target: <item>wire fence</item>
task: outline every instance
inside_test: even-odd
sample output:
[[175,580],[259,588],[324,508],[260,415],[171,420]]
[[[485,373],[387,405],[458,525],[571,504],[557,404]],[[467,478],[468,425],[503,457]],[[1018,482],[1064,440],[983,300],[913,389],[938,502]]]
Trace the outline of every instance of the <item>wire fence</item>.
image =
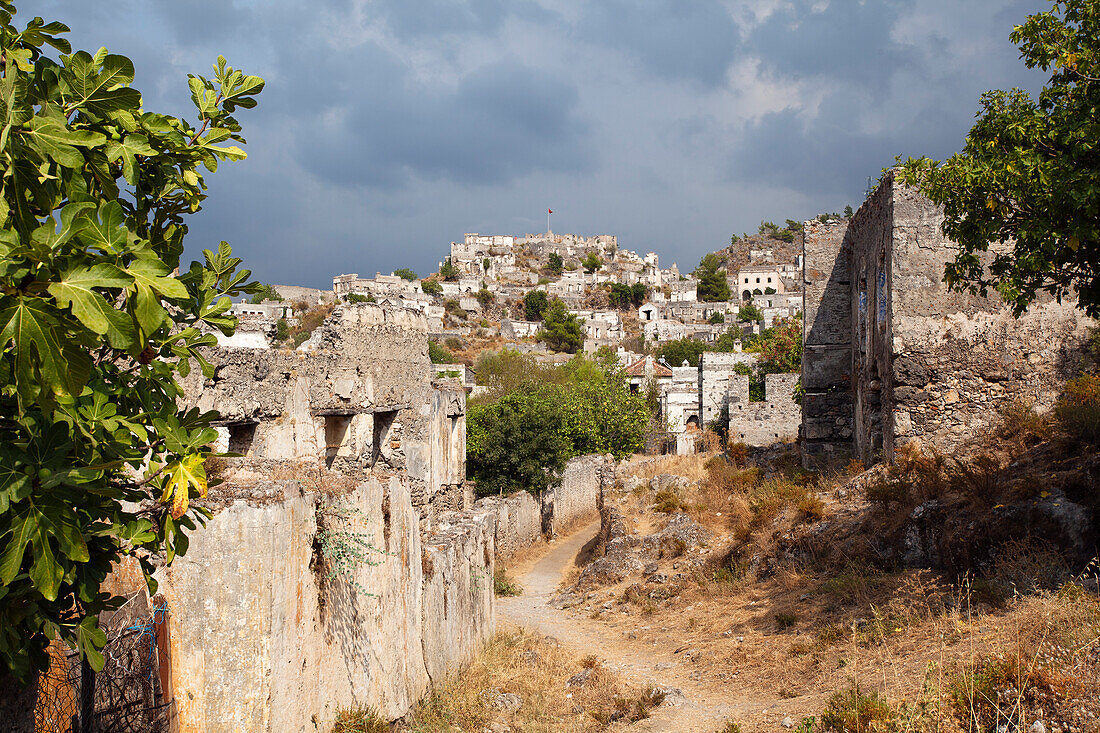
[[[166,621],[167,607],[157,606],[144,618],[133,619],[117,613],[104,625],[108,640],[103,650],[105,661],[103,669],[94,675],[94,709],[90,729],[95,733],[167,733],[173,705],[162,690],[156,628]],[[38,696],[35,711],[35,733],[83,733],[80,717],[82,671],[78,654],[56,641],[50,648],[51,664],[48,672],[40,676]]]

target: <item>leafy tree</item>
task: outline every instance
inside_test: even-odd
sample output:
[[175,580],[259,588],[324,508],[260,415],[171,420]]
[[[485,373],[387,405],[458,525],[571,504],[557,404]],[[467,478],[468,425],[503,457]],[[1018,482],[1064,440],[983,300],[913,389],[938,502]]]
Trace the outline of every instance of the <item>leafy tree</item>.
[[479,304],[483,310],[487,308],[491,305],[495,298],[492,292],[483,287],[476,294],[476,299],[478,300]]
[[548,269],[551,274],[558,276],[562,274],[564,267],[563,259],[559,254],[551,252],[548,257]]
[[545,291],[539,290],[532,290],[527,293],[524,298],[524,312],[526,321],[537,321],[542,320],[544,313],[549,305],[548,297]]
[[715,325],[719,324],[724,323],[725,319],[724,315],[721,311],[716,311],[708,318],[708,323]]
[[1027,67],[1051,73],[1036,100],[1022,90],[986,92],[980,99],[981,110],[961,152],[941,162],[923,158],[908,160],[902,168],[904,179],[944,209],[943,233],[960,246],[954,260],[946,264],[944,280],[951,289],[985,295],[992,287],[1020,315],[1042,290],[1060,297],[1077,295],[1080,305],[1090,317],[1100,316],[1100,148],[1100,0],[1055,0],[1050,11],[1031,15],[1009,35]]
[[742,341],[743,331],[737,326],[731,326],[728,330],[717,338],[714,344],[713,350],[720,352],[732,352],[737,350],[738,346],[738,342]]
[[737,235],[732,233],[730,240],[730,246],[732,247],[738,243],[742,238]]
[[776,289],[771,287],[767,287],[763,290],[765,295],[769,295],[776,294]]
[[364,295],[356,292],[350,292],[346,298],[347,302],[351,304],[368,303],[374,303],[377,301],[372,294],[368,293]]
[[851,205],[846,205],[844,209],[844,218],[850,219],[854,214],[853,210]]
[[624,310],[630,307],[633,299],[633,292],[630,286],[619,283],[613,283],[610,287],[608,298],[611,306],[619,310]]
[[283,302],[284,299],[271,284],[261,284],[259,290],[248,300],[252,304],[259,304],[265,301]]
[[643,304],[648,296],[648,289],[646,285],[642,283],[636,283],[631,286],[631,301],[635,307],[639,307]]
[[685,338],[667,342],[660,347],[657,352],[658,358],[663,358],[667,364],[676,367],[682,366],[684,362],[693,367],[697,367],[700,355],[707,350],[707,344],[702,341],[689,338]]
[[700,300],[707,302],[721,302],[730,300],[731,292],[724,270],[719,269],[724,262],[714,253],[709,253],[702,258],[699,265],[693,273],[698,280],[697,295]]
[[744,322],[761,322],[765,319],[761,310],[753,304],[749,303],[741,306],[738,312],[737,320]]
[[[537,491],[557,482],[566,459],[577,455],[609,452],[620,459],[642,448],[651,412],[644,396],[632,393],[613,353],[607,358],[593,360],[579,354],[562,366],[542,365],[530,356],[511,350],[486,352],[479,356],[475,370],[480,384],[489,387],[489,396],[472,399],[467,416],[467,450],[469,474],[476,478],[479,494],[522,489]],[[535,463],[544,467],[541,472],[535,469]]]
[[544,342],[554,351],[570,353],[574,353],[582,347],[584,342],[584,328],[578,317],[568,311],[563,302],[555,298],[543,313],[543,328],[537,333],[537,339]]
[[587,273],[591,274],[602,268],[603,262],[601,258],[594,253],[589,253],[582,261],[581,263]]
[[407,281],[416,281],[419,277],[416,272],[409,268],[399,268],[393,271],[393,275],[397,276]]
[[785,373],[798,373],[801,369],[803,347],[801,318],[790,318],[788,319],[779,319],[774,326],[761,334],[754,347],[760,354],[759,368],[762,374]]
[[520,490],[536,492],[544,490],[560,482],[561,473],[570,454],[570,442],[564,432],[565,416],[561,402],[547,393],[531,392],[515,392],[489,404],[470,404],[467,413],[467,472],[477,485],[477,494],[508,493]]
[[456,281],[459,276],[459,271],[453,264],[450,257],[447,257],[443,262],[438,273],[440,278],[446,281]]
[[796,232],[803,230],[803,224],[796,220],[786,219],[785,223],[787,231]]
[[[178,275],[188,215],[199,209],[206,193],[200,165],[213,172],[221,161],[243,160],[241,128],[233,112],[253,107],[265,82],[233,69],[219,56],[212,78],[188,77],[198,123],[144,110],[130,59],[106,51],[70,53],[66,25],[34,19],[22,31],[13,23],[14,2],[0,0],[0,116],[3,120],[0,148],[5,160],[0,198],[0,673],[25,681],[48,665],[47,643],[60,635],[92,668],[101,668],[104,633],[98,627],[98,614],[119,604],[100,588],[110,569],[126,555],[137,559],[152,590],[153,557],[170,562],[188,549],[187,533],[210,514],[190,501],[205,494],[209,484],[202,464],[212,452],[215,413],[179,409],[177,376],[187,376],[193,359],[211,377],[214,371],[199,351],[217,341],[203,326],[231,335],[237,322],[227,314],[233,296],[258,290],[225,243]],[[44,44],[61,51],[60,62],[43,55]]]
[[739,363],[734,365],[733,371],[737,374],[749,376],[749,401],[764,401],[766,397],[765,381],[763,375],[757,370],[752,369],[749,365],[743,363]]
[[437,278],[429,278],[421,281],[421,287],[424,293],[430,295],[441,295],[443,291],[442,286]]

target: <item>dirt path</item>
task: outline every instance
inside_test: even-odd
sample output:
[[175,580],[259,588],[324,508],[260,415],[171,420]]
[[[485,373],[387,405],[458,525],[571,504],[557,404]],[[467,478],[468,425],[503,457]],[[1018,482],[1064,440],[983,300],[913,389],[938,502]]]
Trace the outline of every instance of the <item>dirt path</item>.
[[546,555],[533,564],[526,574],[517,578],[525,591],[520,596],[497,599],[496,612],[498,620],[531,629],[554,638],[583,654],[595,654],[603,660],[607,667],[638,683],[680,688],[686,699],[659,707],[648,720],[635,724],[631,730],[648,731],[674,731],[714,733],[728,717],[738,716],[755,709],[759,703],[739,698],[736,691],[711,689],[690,678],[690,669],[686,669],[670,649],[661,650],[649,644],[620,637],[590,620],[550,606],[548,601],[560,582],[564,573],[572,567],[579,552],[597,533],[600,524],[594,522],[554,542]]

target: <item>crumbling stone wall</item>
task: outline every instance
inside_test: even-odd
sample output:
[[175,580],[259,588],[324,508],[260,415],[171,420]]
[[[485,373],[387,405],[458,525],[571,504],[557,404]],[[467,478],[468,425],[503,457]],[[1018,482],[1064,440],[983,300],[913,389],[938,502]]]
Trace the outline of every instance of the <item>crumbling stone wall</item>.
[[[490,519],[482,512],[448,514],[423,541],[409,490],[395,478],[384,484],[372,478],[338,500],[348,520],[326,512],[319,493],[294,482],[270,482],[247,489],[215,488],[214,505],[222,507],[192,543],[188,553],[157,573],[161,591],[170,608],[171,672],[181,733],[322,731],[338,706],[369,705],[390,719],[404,715],[430,688],[473,656],[493,632],[493,538]],[[318,522],[329,529],[363,532],[377,550],[354,568],[351,579],[329,579],[318,548]]]
[[739,441],[751,446],[769,446],[779,442],[797,438],[802,419],[801,405],[793,399],[801,375],[795,374],[765,374],[765,400],[753,402],[749,401],[749,375],[733,375],[728,379],[729,437],[731,441]]
[[475,502],[475,510],[492,515],[497,556],[504,560],[541,539],[549,540],[585,519],[596,517],[601,493],[606,482],[613,481],[614,461],[610,455],[589,455],[576,457],[567,462],[560,485],[536,496],[523,490],[506,497],[485,497]]
[[434,384],[427,349],[427,325],[424,317],[413,311],[367,304],[341,304],[310,338],[308,350],[217,348],[207,355],[216,368],[214,376],[208,379],[195,369],[184,383],[188,402],[202,409],[220,411],[224,446],[249,458],[279,461],[324,461],[329,468],[353,475],[400,476],[408,481],[415,505],[461,506],[461,488],[465,472],[465,392],[461,386],[445,380]]
[[985,298],[949,291],[942,280],[945,263],[954,259],[958,247],[942,235],[943,211],[890,173],[849,222],[826,226],[807,225],[804,236],[805,300],[803,383],[805,389],[803,434],[804,459],[808,464],[852,454],[867,463],[892,458],[897,445],[913,440],[949,450],[969,435],[995,424],[1003,407],[1017,399],[1043,409],[1053,404],[1063,383],[1078,371],[1090,322],[1073,304],[1040,299],[1017,320],[997,297]]
[[739,377],[733,369],[739,364],[752,367],[758,358],[755,354],[743,352],[705,352],[700,355],[698,370],[698,399],[702,426],[708,425],[722,416],[729,406],[728,399],[730,391],[731,378]]

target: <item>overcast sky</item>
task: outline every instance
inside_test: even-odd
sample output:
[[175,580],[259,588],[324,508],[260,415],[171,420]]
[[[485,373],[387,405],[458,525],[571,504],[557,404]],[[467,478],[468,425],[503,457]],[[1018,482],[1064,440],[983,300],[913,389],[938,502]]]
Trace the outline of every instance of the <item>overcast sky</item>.
[[761,220],[802,219],[860,204],[868,181],[899,154],[943,157],[959,149],[984,89],[1020,86],[1036,92],[1043,78],[1024,69],[1008,37],[1013,25],[1049,3],[1002,0],[328,0],[23,0],[20,15],[39,14],[71,25],[73,48],[107,48],[133,58],[146,109],[190,115],[186,73],[206,74],[219,52],[234,66],[268,80],[257,109],[241,111],[249,158],[208,176],[210,198],[191,222],[188,251],[193,256],[224,238],[264,281],[330,288],[333,274],[387,272],[406,265],[426,275],[464,232],[515,234],[544,231],[549,207],[555,232],[617,234],[621,247],[659,253],[663,264],[690,269],[703,253],[727,245],[731,232],[754,231]]

